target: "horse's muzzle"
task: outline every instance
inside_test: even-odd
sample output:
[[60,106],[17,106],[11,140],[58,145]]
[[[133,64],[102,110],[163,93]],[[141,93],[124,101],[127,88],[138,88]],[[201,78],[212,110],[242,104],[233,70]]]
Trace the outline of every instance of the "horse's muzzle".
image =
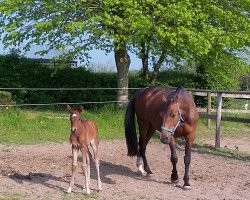
[[163,144],[169,144],[169,141],[167,137],[161,137],[160,140]]

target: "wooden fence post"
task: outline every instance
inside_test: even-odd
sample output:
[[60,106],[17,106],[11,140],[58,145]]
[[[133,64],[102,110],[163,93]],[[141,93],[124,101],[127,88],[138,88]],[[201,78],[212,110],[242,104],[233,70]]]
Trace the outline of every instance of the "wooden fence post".
[[[207,114],[210,115],[211,113],[211,92],[207,92]],[[207,120],[207,128],[210,129],[211,127],[211,120],[209,117]]]
[[216,121],[216,126],[215,141],[215,148],[220,148],[220,137],[221,121],[221,117],[222,101],[222,93],[217,93],[217,106]]

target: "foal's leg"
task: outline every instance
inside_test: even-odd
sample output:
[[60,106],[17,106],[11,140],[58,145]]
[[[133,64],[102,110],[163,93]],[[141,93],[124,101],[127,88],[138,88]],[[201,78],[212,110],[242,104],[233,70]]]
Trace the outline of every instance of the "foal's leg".
[[90,164],[89,162],[88,151],[87,147],[83,147],[81,148],[82,156],[82,167],[83,173],[85,177],[85,184],[86,190],[86,194],[90,194],[89,183],[90,182],[89,179],[89,173],[91,173],[87,171],[89,171],[89,164]]
[[101,190],[102,190],[100,175],[99,168],[100,164],[99,163],[98,148],[98,140],[92,140],[90,144],[91,144],[93,151],[93,157],[95,164],[95,165],[97,172],[97,181],[98,189]]
[[189,183],[189,168],[191,160],[191,147],[193,143],[195,135],[193,133],[189,133],[187,137],[185,137],[186,141],[185,148],[185,154],[184,158],[185,170],[185,174],[183,180],[184,180],[184,184],[183,188],[184,190],[188,190],[192,188],[191,187]]
[[68,190],[67,189],[67,193],[71,193],[72,189],[72,187],[74,184],[75,173],[77,165],[77,161],[78,149],[76,146],[72,145],[72,174],[71,179]]
[[178,183],[179,179],[178,181],[178,174],[176,166],[178,161],[178,158],[176,153],[176,149],[175,144],[176,146],[175,138],[171,137],[169,147],[170,145],[171,155],[171,162],[173,166],[171,177],[171,182],[174,183]]

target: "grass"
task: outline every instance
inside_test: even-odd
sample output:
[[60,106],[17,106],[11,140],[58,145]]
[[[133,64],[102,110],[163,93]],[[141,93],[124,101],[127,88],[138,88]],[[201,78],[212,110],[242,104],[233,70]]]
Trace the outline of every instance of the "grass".
[[[32,144],[46,142],[60,142],[68,140],[70,133],[70,123],[68,118],[69,116],[66,111],[34,111],[30,110],[10,109],[0,109],[0,143],[11,143],[28,144]],[[120,108],[110,107],[105,107],[101,109],[97,109],[90,111],[85,111],[82,116],[82,117],[86,119],[90,119],[95,120],[99,128],[99,139],[109,139],[122,138],[124,137],[123,130],[123,121],[124,109]]]
[[[12,109],[0,109],[0,143],[11,144],[11,143],[24,144],[33,144],[47,142],[61,142],[68,141],[70,130],[69,116],[65,108],[65,111],[59,111],[45,110],[41,111],[37,110],[23,110],[10,108]],[[102,108],[84,111],[82,118],[89,119],[95,120],[99,128],[99,139],[117,139],[124,138],[123,122],[125,110],[124,108],[118,108],[115,106],[107,106]],[[237,139],[239,137],[245,137],[250,138],[250,124],[246,124],[233,122],[222,122],[221,133],[221,138],[228,137]],[[205,145],[201,146],[201,141],[205,139],[214,139],[215,129],[215,121],[211,120],[211,127],[209,130],[206,126],[206,119],[200,119],[197,131],[196,146],[204,151],[205,146],[209,151],[213,150]],[[250,114],[241,114],[237,117],[250,117]],[[233,116],[236,114],[226,114]],[[221,155],[226,153],[222,152]]]

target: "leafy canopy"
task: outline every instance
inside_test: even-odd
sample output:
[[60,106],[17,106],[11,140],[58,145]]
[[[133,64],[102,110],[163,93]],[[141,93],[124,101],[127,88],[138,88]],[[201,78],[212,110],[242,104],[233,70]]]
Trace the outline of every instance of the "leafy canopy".
[[152,0],[128,0],[124,1],[114,0],[52,0],[48,1],[42,0],[2,0],[0,3],[0,13],[1,33],[4,34],[4,42],[6,46],[12,45],[17,46],[24,43],[25,50],[29,50],[32,44],[45,45],[52,49],[66,50],[71,56],[80,55],[86,55],[89,50],[95,48],[104,50],[108,52],[113,50],[115,42],[119,43],[123,42],[132,50],[137,53],[139,52],[142,42],[148,46],[152,55],[160,55],[163,51],[167,55],[180,59],[193,60],[199,60],[212,52],[216,55],[221,52],[240,50],[246,46],[250,46],[250,4],[249,0]]

